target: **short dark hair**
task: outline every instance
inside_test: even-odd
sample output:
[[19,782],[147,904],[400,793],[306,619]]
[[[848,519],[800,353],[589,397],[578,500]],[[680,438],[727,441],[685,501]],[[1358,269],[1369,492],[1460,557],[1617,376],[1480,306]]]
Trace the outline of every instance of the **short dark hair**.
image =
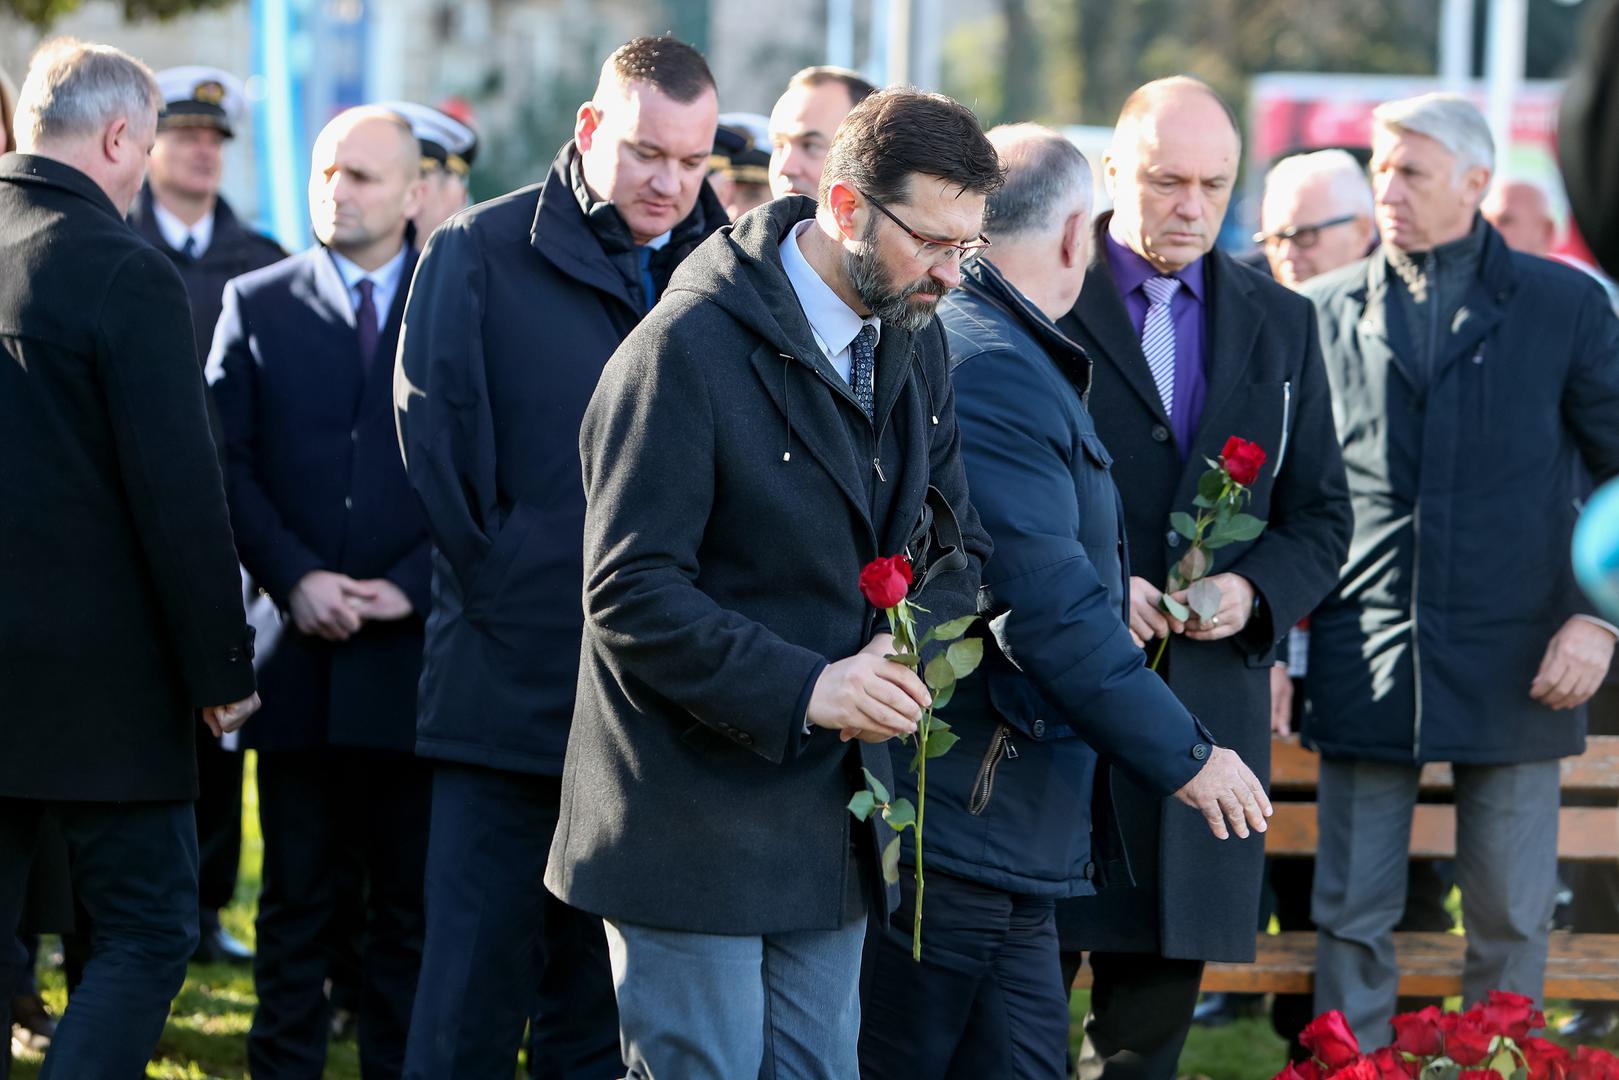
[[702,54],[692,46],[668,34],[660,36],[639,36],[621,46],[611,54],[604,66],[603,76],[610,71],[620,85],[643,81],[682,105],[696,100],[707,90],[717,90],[715,80]]
[[801,69],[788,80],[788,88],[801,85],[812,87],[836,83],[842,86],[848,94],[851,107],[858,105],[876,90],[876,86],[851,69],[833,65],[818,65]]
[[973,111],[944,95],[905,87],[881,89],[869,95],[847,115],[837,130],[826,159],[818,194],[824,204],[833,183],[847,180],[868,197],[881,202],[906,200],[911,175],[919,173],[944,180],[964,190],[987,196],[1003,185],[1004,172]]

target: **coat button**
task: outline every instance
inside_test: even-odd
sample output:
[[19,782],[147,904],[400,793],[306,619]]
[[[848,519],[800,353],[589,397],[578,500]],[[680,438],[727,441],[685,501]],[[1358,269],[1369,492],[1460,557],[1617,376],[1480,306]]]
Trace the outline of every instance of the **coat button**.
[[1191,752],[1191,756],[1196,760],[1201,761],[1206,759],[1209,754],[1209,745],[1200,742],[1193,745]]
[[345,509],[352,510],[353,504],[352,496],[345,496],[344,503]]
[[1087,861],[1083,871],[1083,875],[1086,880],[1094,880],[1096,876],[1096,868],[1094,862]]
[[357,429],[353,429],[350,434],[351,442],[357,444],[359,440],[359,433]]
[[1173,530],[1166,532],[1166,543],[1171,547],[1178,547],[1181,539],[1180,534]]
[[1163,424],[1155,424],[1151,431],[1151,436],[1153,440],[1161,443],[1169,440],[1170,436],[1170,432]]
[[735,736],[736,741],[741,745],[748,746],[752,744],[754,740],[752,736],[746,732],[738,731]]
[[1037,718],[1031,725],[1031,732],[1035,738],[1043,738],[1046,730],[1046,722]]

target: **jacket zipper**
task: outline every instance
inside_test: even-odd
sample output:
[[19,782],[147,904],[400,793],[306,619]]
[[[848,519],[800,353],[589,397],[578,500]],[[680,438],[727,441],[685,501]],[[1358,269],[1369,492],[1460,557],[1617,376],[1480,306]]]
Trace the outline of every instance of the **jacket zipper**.
[[995,729],[976,776],[968,805],[969,813],[975,816],[981,815],[987,807],[992,796],[996,772],[1001,759],[1011,760],[1019,756],[1009,737],[1010,731],[1008,725],[999,722]]
[[[1418,493],[1412,506],[1413,562],[1411,585],[1411,627],[1414,707],[1413,712],[1413,761],[1420,761],[1423,720],[1423,707],[1419,609],[1420,605],[1421,543],[1420,515],[1422,482],[1420,461],[1416,489]],[[1425,269],[1429,288],[1430,325],[1427,376],[1428,384],[1422,391],[1424,403],[1428,400],[1432,382],[1439,363],[1439,283],[1436,275],[1437,261],[1431,250],[1427,256]]]
[[1291,380],[1285,380],[1283,388],[1284,394],[1283,407],[1282,428],[1277,456],[1273,471],[1273,478],[1279,475],[1290,438]]

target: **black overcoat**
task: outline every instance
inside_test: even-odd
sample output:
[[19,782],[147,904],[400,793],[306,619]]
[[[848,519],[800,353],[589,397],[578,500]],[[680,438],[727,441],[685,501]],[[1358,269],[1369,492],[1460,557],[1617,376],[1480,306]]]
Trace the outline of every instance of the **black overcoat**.
[[[1123,498],[1133,574],[1161,586],[1183,549],[1168,520],[1174,510],[1192,512],[1197,480],[1233,434],[1261,444],[1269,458],[1254,485],[1250,512],[1269,522],[1259,539],[1217,550],[1213,570],[1246,576],[1262,599],[1261,611],[1240,634],[1214,643],[1172,639],[1161,670],[1170,686],[1222,745],[1231,748],[1262,778],[1269,775],[1269,674],[1276,642],[1334,586],[1353,525],[1312,311],[1307,301],[1217,250],[1206,256],[1209,292],[1206,402],[1193,444],[1183,461],[1129,316],[1111,276],[1104,243],[1109,215],[1098,220],[1089,275],[1077,305],[1060,324],[1094,359],[1090,407]],[[1151,952],[1177,958],[1241,961],[1252,959],[1263,858],[1263,838],[1216,840],[1199,814],[1179,802],[1153,800],[1122,776],[1115,788],[1137,886],[1065,903],[1061,921],[1065,946]]]
[[[550,776],[560,775],[574,701],[583,619],[580,604],[585,497],[579,469],[578,427],[604,364],[645,312],[645,301],[610,260],[570,183],[571,142],[559,155],[545,181],[468,209],[438,228],[428,242],[411,288],[397,361],[395,394],[400,440],[433,537],[433,610],[427,628],[416,750],[425,757]],[[725,221],[723,209],[705,184],[696,207],[670,238],[666,257],[679,258]]]
[[8,154],[0,163],[0,477],[0,795],[29,799],[178,800],[196,797],[193,709],[239,701],[254,691],[251,639],[244,617],[237,563],[183,287],[170,262],[139,238],[92,179],[64,164],[41,156]]
[[169,245],[157,223],[150,186],[144,184],[129,215],[130,222],[142,238],[169,258],[180,275],[190,299],[199,362],[205,362],[222,309],[224,289],[228,280],[280,261],[287,254],[275,241],[246,227],[222,197],[216,201],[212,239],[207,249],[198,258],[189,258]]
[[[884,325],[876,353],[874,426],[817,345],[782,267],[777,247],[788,229],[814,212],[813,201],[796,196],[759,207],[700,246],[677,271],[665,297],[615,353],[590,404],[580,436],[586,490],[584,646],[558,824],[545,883],[567,903],[610,919],[693,932],[757,934],[841,926],[854,821],[845,806],[861,781],[855,763],[891,782],[888,748],[803,729],[811,687],[827,662],[853,655],[869,642],[879,622],[857,587],[860,570],[871,558],[918,546],[930,486],[961,525],[960,569],[941,571],[913,598],[938,621],[973,612],[988,542],[968,501],[942,333],[936,321],[914,334]],[[869,833],[859,847],[874,861],[880,837]],[[886,898],[871,897],[870,911],[886,914]]]
[[1528,694],[1550,639],[1572,614],[1595,612],[1573,578],[1569,547],[1579,504],[1591,477],[1600,482],[1619,473],[1619,326],[1597,282],[1575,268],[1511,251],[1496,231],[1484,223],[1483,251],[1460,311],[1440,340],[1433,375],[1419,380],[1402,348],[1404,330],[1390,317],[1388,260],[1381,253],[1311,281],[1303,291],[1318,304],[1325,362],[1354,505],[1355,531],[1342,582],[1312,619],[1308,689],[1312,705],[1303,733],[1327,756],[1413,764],[1433,760],[1493,764],[1541,760],[1579,753],[1584,747],[1586,708],[1552,710]]
[[391,364],[415,253],[409,253],[369,373],[362,369],[350,293],[328,251],[317,246],[229,283],[208,366],[221,373],[213,388],[225,431],[227,490],[243,566],[284,612],[295,584],[310,570],[336,571],[357,579],[387,578],[409,597],[414,612],[402,620],[368,623],[346,642],[333,642],[299,632],[288,617],[274,652],[260,665],[266,705],[246,744],[265,750],[311,749],[325,744],[411,751],[414,744],[417,687],[430,582],[429,541],[420,505],[409,487],[399,454],[391,404]]

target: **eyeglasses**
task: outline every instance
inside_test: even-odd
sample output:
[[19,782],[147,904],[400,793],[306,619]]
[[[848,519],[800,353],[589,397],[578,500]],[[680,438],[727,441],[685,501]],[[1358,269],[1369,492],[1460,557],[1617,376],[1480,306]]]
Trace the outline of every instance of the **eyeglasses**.
[[981,233],[975,242],[960,244],[931,238],[917,232],[876,199],[861,191],[863,197],[919,244],[918,257],[934,263],[953,260],[963,267],[971,265],[987,247],[991,246],[991,241]]
[[1268,248],[1278,246],[1284,241],[1291,241],[1297,248],[1306,249],[1314,247],[1319,240],[1322,230],[1356,220],[1361,215],[1352,213],[1307,226],[1291,226],[1268,234],[1263,232],[1255,233],[1252,238],[1254,243],[1261,244]]

